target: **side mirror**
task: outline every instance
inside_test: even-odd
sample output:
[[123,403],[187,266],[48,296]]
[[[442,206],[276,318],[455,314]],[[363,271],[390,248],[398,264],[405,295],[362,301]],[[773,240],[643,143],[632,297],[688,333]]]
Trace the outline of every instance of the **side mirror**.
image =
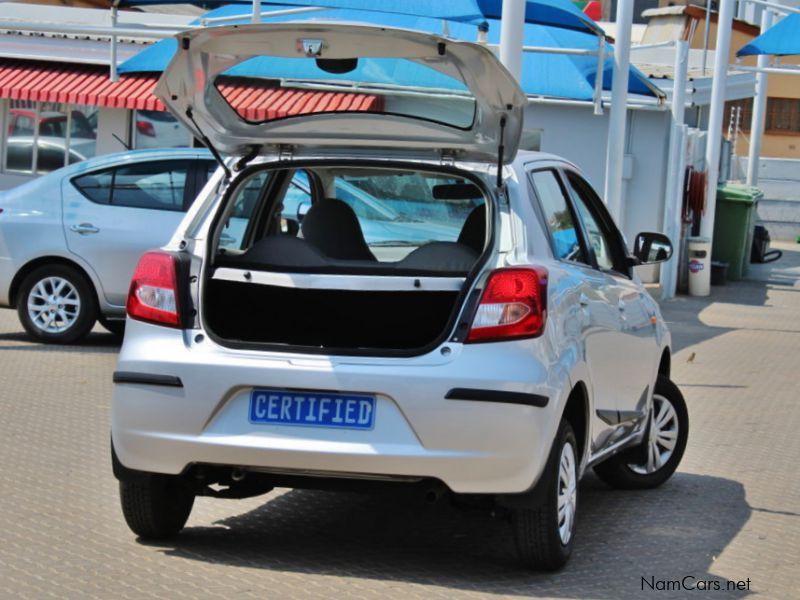
[[672,245],[668,237],[664,234],[653,232],[644,232],[637,235],[634,242],[633,253],[633,257],[637,260],[639,265],[654,264],[664,262],[670,259],[673,253]]
[[302,223],[303,218],[307,213],[311,207],[311,202],[303,202],[299,203],[297,210],[297,219],[296,219],[298,223]]

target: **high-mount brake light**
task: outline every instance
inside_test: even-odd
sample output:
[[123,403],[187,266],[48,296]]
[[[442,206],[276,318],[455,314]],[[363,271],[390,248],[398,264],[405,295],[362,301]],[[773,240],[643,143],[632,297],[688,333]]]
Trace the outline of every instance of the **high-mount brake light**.
[[543,333],[546,322],[548,272],[543,266],[499,268],[489,275],[466,342],[485,342],[536,337]]

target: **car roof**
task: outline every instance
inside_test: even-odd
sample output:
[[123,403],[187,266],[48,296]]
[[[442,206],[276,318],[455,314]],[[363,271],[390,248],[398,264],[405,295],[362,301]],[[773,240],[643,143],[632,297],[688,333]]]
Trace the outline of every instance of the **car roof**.
[[159,149],[131,150],[117,153],[100,155],[71,165],[63,170],[63,174],[69,176],[88,171],[129,163],[135,163],[153,160],[176,159],[203,159],[214,160],[211,154],[206,148],[161,148]]

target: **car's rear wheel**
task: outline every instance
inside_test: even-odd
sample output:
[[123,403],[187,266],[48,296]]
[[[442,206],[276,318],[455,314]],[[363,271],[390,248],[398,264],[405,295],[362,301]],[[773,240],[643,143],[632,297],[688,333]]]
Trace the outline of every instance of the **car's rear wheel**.
[[20,287],[17,304],[18,315],[23,326],[30,335],[43,342],[67,344],[76,342],[89,333],[96,322],[97,310],[95,297],[91,284],[80,271],[68,265],[57,264],[39,267],[26,276]]
[[623,452],[595,466],[594,469],[599,478],[612,487],[623,489],[647,489],[659,486],[672,476],[681,460],[687,443],[689,427],[686,403],[678,387],[666,377],[659,375],[654,392],[653,401],[649,414],[645,436],[641,444]]
[[138,536],[147,539],[162,539],[176,535],[184,526],[191,512],[194,501],[194,494],[179,477],[153,474],[134,481],[121,481],[119,485],[121,505],[124,517],[130,529]]
[[525,565],[536,570],[554,571],[560,569],[568,560],[572,550],[577,515],[579,456],[575,435],[569,423],[562,420],[540,483],[543,493],[538,505],[524,508],[515,508],[512,513],[512,522],[519,556]]

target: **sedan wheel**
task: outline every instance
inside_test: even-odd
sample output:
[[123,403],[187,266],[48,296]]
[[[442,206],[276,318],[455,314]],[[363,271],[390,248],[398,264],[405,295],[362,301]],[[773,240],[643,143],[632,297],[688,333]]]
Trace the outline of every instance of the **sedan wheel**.
[[83,274],[75,268],[67,265],[52,265],[41,267],[31,272],[23,281],[20,287],[17,303],[18,314],[21,322],[27,332],[40,341],[54,343],[72,343],[84,337],[92,328],[96,320],[97,311],[94,290]]
[[29,293],[27,300],[28,314],[34,326],[47,333],[55,334],[64,332],[73,326],[79,315],[81,306],[80,297],[75,287],[66,279],[54,276],[43,279],[36,283]]

